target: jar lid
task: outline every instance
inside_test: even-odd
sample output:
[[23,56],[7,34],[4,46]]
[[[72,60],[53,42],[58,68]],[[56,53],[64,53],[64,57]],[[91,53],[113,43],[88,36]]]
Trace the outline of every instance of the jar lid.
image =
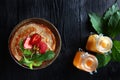
[[95,71],[98,66],[98,62],[97,58],[93,55],[91,54],[87,54],[89,53],[85,52],[82,57],[82,66],[87,72],[91,72]]
[[105,36],[104,37],[101,33],[97,38],[96,43],[96,47],[98,51],[102,53],[106,53],[110,51],[111,51],[112,45],[113,45],[112,41],[109,37]]

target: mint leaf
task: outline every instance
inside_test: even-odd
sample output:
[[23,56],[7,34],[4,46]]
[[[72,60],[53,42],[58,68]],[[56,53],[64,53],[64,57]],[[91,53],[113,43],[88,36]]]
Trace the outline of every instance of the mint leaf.
[[24,55],[22,59],[20,61],[21,64],[25,65],[31,69],[33,69],[33,64],[34,62],[28,59],[31,59],[29,58],[24,57],[32,54],[32,52],[30,50],[24,49],[23,45],[23,41],[21,39],[19,44],[20,48]]
[[96,56],[98,60],[98,68],[106,66],[109,62],[110,62],[111,58],[110,54],[107,55],[103,54],[97,54]]
[[23,53],[25,56],[29,56],[33,54],[32,53],[30,50],[26,49],[23,51]]
[[19,45],[22,52],[24,52],[23,41],[21,39]]
[[54,58],[55,54],[53,51],[48,51],[44,54],[43,54],[39,57],[39,61],[44,61],[49,60],[53,58]]
[[109,20],[108,23],[107,29],[108,29],[106,34],[109,34],[109,36],[112,36],[110,37],[115,38],[120,32],[120,11],[118,11],[112,15]]
[[113,61],[117,61],[120,62],[120,41],[114,40],[113,42],[113,46],[111,56]]
[[24,57],[20,62],[22,64],[30,68],[31,69],[33,69],[33,66],[37,67],[43,64],[41,63],[44,61],[35,61],[30,59],[32,58],[28,58]]
[[34,62],[29,60],[28,58],[24,57],[23,58],[20,62],[20,63],[25,65],[29,67],[31,69],[33,69],[33,66]]
[[38,53],[34,54],[33,54],[32,58],[26,57],[28,58],[24,57],[20,63],[25,65],[29,67],[31,69],[33,69],[33,66],[37,66],[35,67],[42,65],[42,62],[48,60],[52,60],[50,59],[54,58],[55,54],[53,51],[48,51],[44,54],[36,54]]
[[42,62],[44,61],[37,61],[39,62],[35,62],[34,61],[33,66],[39,67],[38,66],[42,65]]
[[44,60],[49,60],[53,58],[54,58],[55,54],[53,51],[47,51],[44,56],[44,58],[47,58]]
[[107,20],[108,19],[109,19],[111,15],[112,15],[119,10],[119,7],[117,3],[116,3],[110,7],[105,13],[103,17],[103,19]]
[[90,20],[92,24],[93,27],[98,34],[102,33],[102,24],[103,26],[102,22],[102,18],[96,14],[95,13],[91,13],[90,15],[89,13]]
[[31,60],[34,61],[35,61],[33,65],[36,66],[40,66],[44,60],[45,61],[50,60],[54,58],[55,54],[53,51],[50,50],[48,51],[44,54],[35,54],[33,55]]
[[39,61],[39,57],[40,58],[42,54],[39,54],[35,53],[34,55],[33,53],[31,60],[34,61]]

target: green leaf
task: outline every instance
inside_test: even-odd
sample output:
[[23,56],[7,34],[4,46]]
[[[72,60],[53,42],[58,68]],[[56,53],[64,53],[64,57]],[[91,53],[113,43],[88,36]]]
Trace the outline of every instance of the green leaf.
[[25,56],[29,56],[33,54],[32,53],[29,49],[25,49],[23,52],[23,53]]
[[96,56],[98,60],[98,68],[106,66],[109,62],[110,62],[111,58],[110,54],[107,55],[103,54],[97,54]]
[[20,63],[25,65],[29,67],[31,69],[33,69],[33,66],[34,62],[29,60],[28,58],[24,57],[23,58],[20,62]]
[[112,15],[109,20],[107,28],[108,29],[106,34],[109,34],[109,36],[112,36],[110,37],[115,38],[120,32],[120,11],[118,11]]
[[44,58],[47,58],[44,60],[49,60],[53,58],[54,58],[55,54],[53,51],[47,51],[44,56]]
[[34,55],[33,53],[31,60],[35,61],[39,61],[39,57],[40,58],[42,54],[39,54],[35,53]]
[[23,41],[21,39],[19,45],[22,52],[24,52]]
[[47,51],[46,53],[41,55],[39,58],[40,61],[44,61],[49,60],[53,58],[54,58],[55,54],[53,51]]
[[39,67],[38,66],[42,65],[42,62],[44,61],[37,61],[39,62],[35,62],[34,61],[33,66]]
[[42,65],[42,62],[48,60],[52,60],[50,59],[54,58],[55,54],[53,51],[48,51],[44,54],[36,54],[38,53],[34,54],[33,54],[32,58],[26,57],[28,58],[24,57],[20,63],[25,65],[29,67],[31,69],[33,69],[33,66],[37,66],[35,67]]
[[111,56],[113,61],[117,61],[120,62],[120,41],[115,40],[114,42],[113,40],[113,46]]
[[112,5],[113,6],[109,8],[105,13],[103,17],[103,19],[107,20],[108,19],[109,19],[111,15],[112,15],[119,10],[119,7],[117,3],[116,3]]
[[103,26],[102,22],[102,18],[96,14],[95,13],[91,13],[90,15],[89,13],[90,20],[92,24],[92,26],[98,34],[102,33],[102,24]]

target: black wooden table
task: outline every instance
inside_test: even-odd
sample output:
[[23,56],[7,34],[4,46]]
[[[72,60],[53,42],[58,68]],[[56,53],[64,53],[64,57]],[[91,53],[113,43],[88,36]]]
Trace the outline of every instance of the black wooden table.
[[[108,64],[109,65],[103,68],[99,69],[98,68],[98,73],[91,75],[89,73],[76,69],[72,64],[73,59],[76,51],[77,51],[79,47],[85,49],[85,45],[86,43],[87,37],[91,31],[94,31],[91,26],[89,21],[88,14],[90,12],[94,12],[100,14],[98,15],[102,15],[108,7],[109,7],[116,1],[114,0],[1,0],[0,3],[0,80],[120,80],[120,63],[114,63],[112,62]],[[20,66],[14,62],[9,53],[8,46],[8,38],[10,34],[10,33],[16,24],[23,20],[27,18],[33,18],[31,17],[43,18],[48,20],[54,24],[60,33],[61,34],[62,42],[62,48],[59,56],[53,64],[46,68],[41,70],[33,71],[25,69]],[[120,0],[118,0],[118,3],[120,7]]]

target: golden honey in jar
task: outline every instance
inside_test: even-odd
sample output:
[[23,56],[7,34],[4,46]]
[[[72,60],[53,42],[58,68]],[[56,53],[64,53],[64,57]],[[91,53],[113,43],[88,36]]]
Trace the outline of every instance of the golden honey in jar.
[[97,58],[93,55],[86,53],[88,52],[81,51],[77,51],[76,55],[75,56],[73,61],[73,65],[77,68],[84,71],[92,73],[94,70],[95,72],[98,65],[98,61]]
[[111,51],[112,45],[113,44],[111,39],[109,37],[105,36],[101,35],[103,34],[98,35],[96,34],[92,34],[94,35],[90,35],[87,42],[86,47],[87,50],[99,53],[106,53]]

